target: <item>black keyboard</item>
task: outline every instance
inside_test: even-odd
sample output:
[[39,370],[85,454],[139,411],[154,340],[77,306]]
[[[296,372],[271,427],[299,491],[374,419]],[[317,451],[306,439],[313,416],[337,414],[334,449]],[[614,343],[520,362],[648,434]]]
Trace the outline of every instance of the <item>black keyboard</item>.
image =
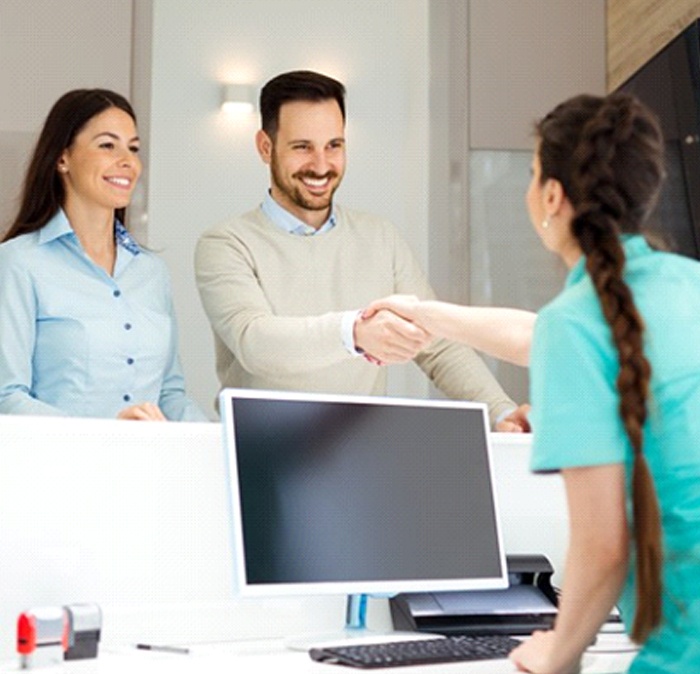
[[521,642],[505,635],[493,635],[479,636],[469,635],[421,640],[388,642],[317,648],[312,648],[308,653],[313,660],[362,668],[396,667],[436,663],[498,659],[504,659]]

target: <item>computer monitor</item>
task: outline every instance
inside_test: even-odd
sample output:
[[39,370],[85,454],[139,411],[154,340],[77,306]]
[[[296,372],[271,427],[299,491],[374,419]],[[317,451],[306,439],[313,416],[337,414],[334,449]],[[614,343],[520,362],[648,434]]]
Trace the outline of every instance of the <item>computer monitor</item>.
[[[493,481],[486,407],[481,403],[227,389],[221,392],[220,407],[225,433],[233,529],[236,587],[241,596],[270,596],[304,594],[390,595],[402,592],[507,588],[507,574]],[[354,617],[345,627],[363,627]]]

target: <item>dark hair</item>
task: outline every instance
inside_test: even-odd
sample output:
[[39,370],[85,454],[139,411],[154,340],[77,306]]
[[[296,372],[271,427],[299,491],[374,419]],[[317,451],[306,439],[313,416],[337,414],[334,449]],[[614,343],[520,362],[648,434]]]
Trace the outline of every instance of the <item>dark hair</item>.
[[[65,189],[57,170],[58,163],[63,151],[71,145],[75,137],[89,120],[108,109],[114,107],[123,110],[136,122],[136,117],[132,107],[124,97],[112,91],[101,89],[77,89],[64,94],[53,106],[47,117],[31,158],[24,181],[18,213],[3,240],[8,240],[20,235],[41,229],[65,203]],[[124,209],[115,209],[115,217],[124,222]]]
[[617,349],[620,369],[616,384],[620,397],[619,412],[634,452],[632,483],[633,535],[636,551],[636,586],[637,606],[631,632],[634,641],[643,642],[661,620],[661,530],[658,500],[649,467],[643,452],[643,428],[647,415],[651,368],[643,349],[644,325],[630,289],[623,278],[625,255],[620,238],[620,233],[641,233],[658,197],[664,177],[662,133],[656,116],[638,100],[629,94],[616,93],[607,97],[579,96],[562,103],[536,125],[543,182],[552,177],[560,182],[575,211],[571,229],[586,258],[586,267],[594,286]]
[[259,104],[263,129],[271,139],[274,139],[278,130],[280,108],[284,103],[296,101],[322,101],[333,99],[337,102],[340,108],[343,120],[345,122],[345,88],[343,84],[332,78],[316,72],[303,70],[299,70],[281,74],[268,81],[261,90]]

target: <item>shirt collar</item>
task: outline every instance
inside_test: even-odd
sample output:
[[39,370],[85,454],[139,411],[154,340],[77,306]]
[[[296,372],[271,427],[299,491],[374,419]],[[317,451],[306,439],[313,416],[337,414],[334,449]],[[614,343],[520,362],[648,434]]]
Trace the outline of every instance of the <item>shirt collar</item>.
[[[652,250],[645,238],[641,235],[622,234],[620,238],[624,249],[626,263],[631,260],[651,252]],[[569,287],[576,284],[584,278],[587,274],[585,263],[585,257],[583,254],[567,275],[565,287]]]
[[56,213],[39,232],[39,244],[47,243],[64,236],[69,235],[75,235],[63,210],[59,209]]
[[115,239],[118,245],[119,245],[134,255],[137,255],[141,253],[141,247],[128,231],[124,225],[119,220],[115,220]]
[[[56,213],[39,232],[39,243],[42,244],[53,241],[64,236],[70,236],[75,237],[75,233],[71,226],[63,209],[59,209]],[[115,219],[115,240],[117,244],[134,255],[138,255],[141,251],[141,247],[131,235],[121,222]]]
[[329,217],[319,229],[317,230],[302,221],[277,203],[268,191],[263,202],[262,201],[261,207],[266,216],[278,227],[284,231],[295,235],[304,236],[312,236],[324,233],[331,230],[336,224],[336,216],[332,207]]

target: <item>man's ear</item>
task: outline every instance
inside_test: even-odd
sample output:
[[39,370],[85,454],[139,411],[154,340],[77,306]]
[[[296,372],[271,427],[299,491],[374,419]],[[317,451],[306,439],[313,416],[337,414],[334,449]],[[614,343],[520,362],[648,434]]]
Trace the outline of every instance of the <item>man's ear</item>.
[[261,129],[256,134],[255,141],[257,150],[264,163],[270,164],[272,154],[273,142],[267,133]]

